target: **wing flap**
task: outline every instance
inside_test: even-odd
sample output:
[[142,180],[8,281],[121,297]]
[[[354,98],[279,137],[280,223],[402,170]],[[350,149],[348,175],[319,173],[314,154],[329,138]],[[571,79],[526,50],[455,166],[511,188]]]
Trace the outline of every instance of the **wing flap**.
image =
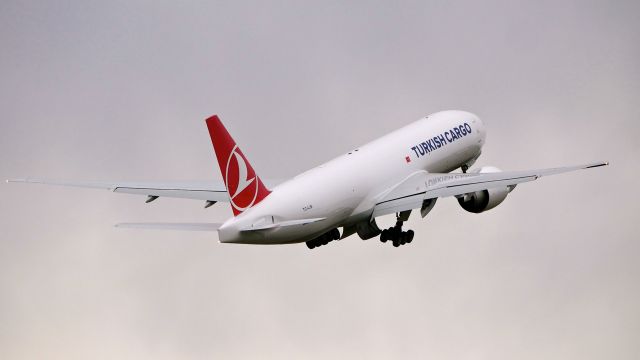
[[113,189],[113,192],[131,194],[164,197],[191,199],[202,200],[206,201],[227,202],[230,200],[226,190],[218,191],[211,189],[203,188],[171,186],[159,187],[143,187],[119,186]]

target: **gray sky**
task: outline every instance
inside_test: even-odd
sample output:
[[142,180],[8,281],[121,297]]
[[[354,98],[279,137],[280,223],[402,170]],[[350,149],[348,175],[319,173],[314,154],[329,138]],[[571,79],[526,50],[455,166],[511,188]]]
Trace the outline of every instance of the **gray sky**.
[[414,216],[407,226],[418,232],[414,243],[397,249],[378,241],[353,238],[311,251],[302,245],[268,247],[220,245],[212,233],[149,232],[113,229],[112,224],[124,221],[221,221],[232,214],[224,203],[203,211],[200,201],[161,199],[147,206],[143,198],[93,190],[2,184],[0,214],[0,359],[245,358],[635,359],[640,356],[640,246],[636,228],[639,213],[638,178],[640,98],[640,5],[637,1],[433,2],[235,2],[3,2],[0,6],[0,178],[31,176],[80,179],[221,179],[203,119],[217,112],[263,178],[292,176],[429,113],[445,109],[464,109],[480,115],[488,128],[487,144],[478,163],[512,170],[610,160],[610,167],[553,177],[519,186],[500,207],[480,215],[465,213],[452,198],[441,200],[426,220]]

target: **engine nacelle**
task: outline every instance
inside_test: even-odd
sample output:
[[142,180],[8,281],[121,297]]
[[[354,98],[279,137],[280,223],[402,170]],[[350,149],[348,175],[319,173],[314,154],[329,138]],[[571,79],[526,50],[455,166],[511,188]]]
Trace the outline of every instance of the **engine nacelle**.
[[362,221],[356,224],[356,231],[358,235],[362,240],[366,240],[374,237],[380,234],[381,232],[374,218],[373,219]]
[[[492,188],[484,190],[466,194],[463,196],[458,198],[458,202],[464,210],[474,213],[480,213],[492,209],[504,201],[509,193],[512,191],[515,186],[508,186],[506,187]],[[476,169],[470,173],[491,173],[500,172],[501,170],[495,167],[486,166],[479,169]]]

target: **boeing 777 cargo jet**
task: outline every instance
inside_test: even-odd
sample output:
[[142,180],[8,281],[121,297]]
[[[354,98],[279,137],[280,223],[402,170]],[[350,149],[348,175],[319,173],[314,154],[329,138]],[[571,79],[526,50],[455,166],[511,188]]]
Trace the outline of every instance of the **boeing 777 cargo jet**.
[[[117,227],[217,231],[220,242],[250,244],[290,244],[305,242],[310,249],[356,234],[364,240],[379,236],[382,242],[391,241],[395,247],[413,242],[414,231],[402,231],[403,222],[407,221],[412,210],[419,209],[423,218],[432,210],[438,198],[454,196],[465,211],[479,214],[499,205],[518,184],[534,180],[544,176],[608,165],[606,161],[576,166],[524,171],[504,171],[488,166],[469,170],[480,155],[485,142],[486,132],[483,122],[476,115],[462,111],[443,111],[425,117],[376,140],[279,184],[261,180],[244,154],[227,131],[217,116],[209,117],[206,122],[224,183],[204,182],[84,182],[55,181],[40,179],[17,179],[8,181],[61,185],[107,189],[117,193],[146,195],[148,203],[160,197],[188,198],[204,201],[206,208],[218,202],[229,202],[234,216],[223,223],[124,223]],[[396,225],[382,231],[376,223],[376,217],[396,213]],[[463,173],[449,173],[459,168]]]

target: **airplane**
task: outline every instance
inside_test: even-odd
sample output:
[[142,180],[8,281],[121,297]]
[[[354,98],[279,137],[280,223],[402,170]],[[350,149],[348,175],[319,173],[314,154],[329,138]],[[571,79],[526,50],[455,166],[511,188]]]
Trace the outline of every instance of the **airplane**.
[[[523,171],[503,171],[490,165],[471,169],[481,154],[486,138],[485,124],[478,116],[465,111],[449,110],[431,114],[323,164],[280,183],[261,179],[216,114],[207,118],[206,122],[223,182],[81,182],[26,178],[6,181],[108,189],[116,193],[147,195],[146,203],[162,197],[183,198],[204,201],[206,209],[218,202],[229,202],[234,216],[223,223],[120,223],[116,227],[131,228],[217,231],[220,243],[253,244],[288,244],[305,243],[310,250],[356,234],[363,240],[379,237],[382,243],[391,242],[395,248],[412,242],[415,232],[402,229],[412,211],[418,209],[423,219],[433,208],[438,198],[454,196],[465,211],[478,214],[498,206],[517,185],[545,176],[609,165],[607,161],[582,165]],[[386,229],[380,229],[375,218],[395,213],[396,225]],[[461,168],[461,173],[450,173]]]

